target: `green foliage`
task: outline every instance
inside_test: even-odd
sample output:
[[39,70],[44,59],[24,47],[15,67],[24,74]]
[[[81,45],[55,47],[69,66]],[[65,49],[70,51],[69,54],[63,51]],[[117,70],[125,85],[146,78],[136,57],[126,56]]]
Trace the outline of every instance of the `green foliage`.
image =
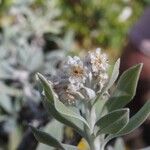
[[35,128],[31,126],[31,128],[37,140],[40,141],[40,142],[56,148],[63,150],[76,150],[78,149],[74,146],[64,144],[60,143],[57,139],[42,131],[38,130]]
[[[71,46],[73,38],[73,34],[71,32],[67,32],[65,35],[60,38],[57,34],[61,34],[61,30],[64,24],[64,22],[57,18],[61,15],[61,12],[56,5],[56,1],[54,0],[49,1],[49,0],[44,1],[41,5],[35,0],[15,0],[8,4],[6,1],[2,1],[2,6],[0,3],[0,12],[3,11],[0,15],[0,79],[0,124],[3,123],[2,131],[4,127],[6,133],[8,137],[12,137],[14,132],[11,132],[12,130],[21,132],[18,135],[19,142],[14,142],[15,138],[9,138],[8,142],[6,143],[6,147],[12,147],[12,149],[16,149],[19,143],[22,139],[25,127],[26,129],[25,124],[29,122],[30,114],[24,118],[26,114],[26,109],[23,115],[21,114],[22,110],[27,108],[29,113],[33,111],[33,117],[31,114],[31,118],[34,120],[34,116],[39,115],[36,111],[40,111],[41,96],[38,92],[38,85],[35,80],[35,73],[40,72],[47,76],[54,75],[59,68],[59,63],[63,60],[64,56],[70,51],[67,51]],[[12,119],[15,123],[9,123],[10,118]],[[7,5],[7,10],[3,7]],[[50,47],[51,43],[55,46]],[[19,122],[21,118],[23,121]],[[7,21],[4,19],[8,19]]]
[[[67,38],[68,34],[62,39],[55,37],[54,40],[53,36],[60,33],[63,23],[56,18],[61,14],[56,5],[55,1],[44,1],[40,7],[35,0],[21,1],[23,0],[15,0],[10,6],[8,10],[7,15],[14,20],[9,24],[2,26],[2,32],[0,32],[0,88],[1,86],[0,94],[3,94],[5,98],[13,96],[15,98],[28,99],[28,98],[36,100],[40,100],[39,94],[36,92],[37,86],[34,79],[35,72],[39,71],[45,74],[50,73],[55,74],[57,64],[61,61],[64,56],[66,55],[67,51],[65,51],[65,45],[67,48],[71,41],[73,35],[69,36],[69,43]],[[53,50],[51,49],[47,52],[43,48],[46,43],[44,36],[45,33],[50,33],[54,35],[49,37],[56,45],[54,48],[55,50],[58,49],[58,51],[52,52],[48,52]],[[2,101],[0,106],[4,107],[6,106],[2,106]],[[33,10],[33,6],[35,7]],[[58,43],[61,45],[56,44]]]
[[118,59],[114,65],[113,70],[111,76],[111,78],[110,78],[105,90],[107,91],[110,87],[111,88],[117,79],[119,74],[119,73],[120,59]]
[[135,129],[137,128],[144,122],[145,118],[147,118],[149,114],[150,102],[149,101],[145,103],[143,107],[138,111],[140,112],[138,112],[132,117],[131,118],[128,124],[122,131],[117,134],[121,135],[126,134],[131,132]]
[[98,131],[97,135],[100,134],[104,133],[105,134],[113,134],[119,132],[129,121],[129,109],[121,109],[119,110],[113,111],[110,113],[101,118],[97,121],[95,125],[99,127],[99,131]]
[[35,128],[31,126],[30,126],[37,140],[45,144],[55,147],[60,149],[65,150],[63,147],[63,145],[56,139],[50,135],[42,131],[38,130]]
[[[129,2],[131,1],[109,0],[100,1],[96,0],[80,0],[72,1],[64,0],[60,0],[59,5],[62,11],[62,18],[66,21],[67,25],[66,29],[70,28],[71,29],[76,33],[77,39],[81,45],[82,45],[89,48],[89,46],[101,45],[101,46],[106,48],[109,49],[113,48],[118,49],[122,46],[129,28],[130,28],[137,19],[140,16],[144,6],[147,4],[142,1],[135,1]],[[124,16],[125,12],[127,12],[128,16]]]
[[[38,77],[43,86],[45,99],[44,100],[45,103],[50,105],[52,107],[46,107],[51,114],[52,114],[54,118],[64,124],[74,128],[80,135],[86,139],[91,149],[102,150],[104,149],[106,145],[112,138],[120,136],[127,134],[131,132],[138,127],[146,120],[150,113],[150,100],[145,104],[138,113],[133,116],[134,117],[129,118],[129,108],[122,108],[132,99],[135,94],[137,83],[141,69],[142,65],[140,64],[130,68],[124,72],[118,81],[116,87],[117,91],[116,89],[105,101],[102,108],[98,108],[102,110],[98,117],[97,115],[95,119],[92,118],[95,116],[96,105],[98,101],[103,101],[100,99],[95,99],[97,102],[93,104],[91,101],[83,103],[84,109],[79,109],[82,107],[77,107],[82,114],[76,114],[69,108],[59,101],[57,96],[52,88],[52,84],[45,78],[42,75],[38,74]],[[56,147],[60,145],[55,146],[51,140],[51,136],[44,133],[37,129],[31,127],[32,131],[39,142],[46,143],[46,141],[51,142],[47,144]],[[119,65],[119,59],[115,65],[112,75],[109,81],[114,82],[118,75]],[[77,121],[81,121],[84,125],[83,129],[80,128],[81,133],[77,127]],[[116,97],[114,96],[118,95],[117,100],[112,101],[112,97]],[[54,110],[60,116],[58,117],[55,113],[51,112]],[[98,143],[94,142],[97,138],[100,138]],[[64,149],[63,144],[61,144],[60,148]],[[114,107],[112,107],[112,103],[114,103]],[[58,142],[56,138],[54,142]],[[47,137],[46,140],[42,137]],[[107,84],[106,87],[108,86],[110,84]],[[76,121],[74,122],[70,120]],[[83,116],[85,119],[84,121]],[[98,145],[93,144],[95,143]]]
[[114,93],[113,91],[113,95],[110,99],[110,101],[108,101],[106,105],[107,105],[108,112],[109,111],[110,111],[121,108],[128,104],[132,99],[134,96],[136,92],[137,83],[138,81],[142,66],[140,63],[139,65],[137,65],[124,72],[120,78],[117,84]]
[[54,93],[51,86],[44,77],[40,74],[38,74],[39,80],[41,81],[42,85],[44,88],[44,92],[47,100],[43,100],[45,101],[45,106],[49,107],[48,108],[48,112],[49,110],[50,112],[53,116],[55,118],[61,122],[66,124],[70,126],[75,128],[80,134],[84,135],[83,132],[83,123],[88,127],[89,127],[87,123],[83,117],[82,117],[77,113],[73,111],[73,108],[71,111],[71,108],[66,107],[62,102],[58,100],[58,99]]
[[11,5],[12,4],[12,0],[1,0],[0,3],[0,17],[7,11],[5,10],[9,10],[8,9]]
[[[0,116],[0,123],[4,122],[4,129],[10,133],[9,137],[9,142],[6,147],[12,150],[16,148],[20,141],[22,136],[22,127],[20,130],[20,123],[18,124],[19,113],[26,104],[33,101],[37,105],[39,105],[41,101],[41,96],[37,90],[39,85],[35,80],[35,73],[40,72],[48,78],[52,75],[55,75],[64,57],[70,51],[64,51],[71,49],[72,45],[77,43],[77,45],[89,48],[100,44],[103,47],[111,49],[121,47],[123,40],[128,29],[142,12],[144,6],[148,4],[148,0],[140,1],[134,1],[130,3],[129,1],[107,1],[88,0],[84,1],[78,0],[74,1],[62,0],[0,0]],[[83,103],[79,108],[65,106],[58,98],[54,92],[51,84],[46,78],[39,74],[38,77],[43,88],[44,92],[43,99],[43,103],[48,113],[60,122],[76,130],[80,135],[86,139],[91,147],[93,147],[94,140],[100,136],[104,141],[101,146],[105,148],[105,145],[110,139],[129,133],[143,123],[149,114],[149,103],[148,101],[137,114],[129,119],[129,111],[123,107],[131,101],[135,94],[137,83],[141,69],[141,65],[138,65],[125,72],[118,81],[116,86],[110,97],[103,98],[104,96],[113,85],[117,78],[119,73],[119,67],[120,61],[118,60],[110,77],[106,86],[97,97],[97,98],[87,105]],[[52,122],[52,125],[51,129],[44,132],[31,127],[37,139],[41,142],[53,146],[48,148],[58,147],[62,149],[74,150],[78,147],[67,145],[61,143],[62,139],[58,133],[62,131],[62,126]],[[121,17],[121,16],[125,10],[132,13],[126,18]],[[56,124],[61,130],[57,131],[57,134],[51,132]],[[96,116],[94,122],[92,116]],[[74,41],[74,36],[76,37],[76,41]],[[44,133],[49,131],[50,135],[46,133]],[[107,135],[106,139],[103,135]],[[65,28],[64,32],[61,31]],[[19,138],[14,138],[16,136]]]
[[[45,132],[51,133],[51,136],[58,139],[60,141],[64,140],[63,139],[64,129],[64,125],[59,122],[55,120],[53,120],[47,124],[44,128],[44,132]],[[37,148],[37,150],[53,150],[54,148],[41,143],[40,143]]]
[[[0,11],[4,13],[0,14],[4,14],[0,20],[0,25],[3,26],[12,23],[14,20],[14,16],[10,14],[9,10],[15,5],[15,10],[24,13],[27,17],[27,26],[23,30],[34,32],[34,34],[41,34],[43,31],[55,33],[59,33],[65,22],[64,30],[65,28],[64,33],[68,32],[69,29],[75,33],[76,40],[80,46],[86,47],[86,48],[98,46],[104,47],[107,49],[113,49],[117,50],[117,54],[119,53],[118,51],[122,46],[125,40],[126,35],[129,29],[135,22],[141,14],[145,6],[149,5],[149,1],[147,0],[140,1],[140,0],[129,2],[131,1],[109,0],[102,1],[92,0],[93,1],[87,0],[83,0],[85,1],[79,0],[74,1],[62,0],[43,0],[45,1],[39,0],[25,0],[27,1],[19,0],[2,0]],[[30,34],[29,32],[25,34]]]

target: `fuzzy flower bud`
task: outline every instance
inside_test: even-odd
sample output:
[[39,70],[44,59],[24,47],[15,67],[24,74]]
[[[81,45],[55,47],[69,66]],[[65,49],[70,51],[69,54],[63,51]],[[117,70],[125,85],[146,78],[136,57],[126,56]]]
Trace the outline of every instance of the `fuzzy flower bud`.
[[74,57],[69,56],[62,67],[58,75],[52,80],[54,89],[59,98],[63,103],[71,105],[76,104],[76,101],[80,100],[87,101],[94,99],[99,92],[103,89],[108,80],[108,76],[107,72],[108,68],[107,58],[105,54],[101,54],[101,50],[97,48],[95,52],[89,52],[85,57],[83,60],[76,56]]

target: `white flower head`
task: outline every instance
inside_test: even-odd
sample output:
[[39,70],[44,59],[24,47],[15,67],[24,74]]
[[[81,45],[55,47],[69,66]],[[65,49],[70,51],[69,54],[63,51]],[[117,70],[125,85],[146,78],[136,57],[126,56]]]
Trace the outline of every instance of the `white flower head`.
[[68,57],[64,64],[62,68],[57,75],[59,77],[55,77],[53,81],[53,85],[54,89],[58,96],[61,101],[66,104],[73,105],[71,104],[76,104],[77,100],[83,100],[88,101],[94,99],[96,96],[102,89],[105,85],[108,80],[108,76],[107,71],[108,68],[107,57],[105,54],[102,54],[100,49],[96,49],[96,51],[87,53],[89,54],[82,60],[78,57],[77,56],[73,57]]
[[95,52],[89,52],[85,59],[85,64],[86,64],[88,69],[90,69],[90,70],[95,76],[99,74],[104,70],[104,71],[107,70],[108,67],[107,58],[106,54],[102,54],[101,51],[100,47],[99,49],[98,47]]
[[101,53],[101,49],[99,48],[97,48],[96,51],[90,52],[88,54],[85,58],[84,63],[87,68],[88,72],[89,72],[89,76],[90,82],[89,84],[91,89],[92,89],[97,92],[99,91],[100,92],[105,85],[108,79],[108,75],[107,72],[108,68],[107,55],[103,53]]
[[81,61],[79,57],[76,56],[72,58],[72,57],[69,56],[65,64],[64,69],[64,70],[69,77],[70,82],[74,83],[79,82],[85,82],[86,77],[86,73],[83,62]]

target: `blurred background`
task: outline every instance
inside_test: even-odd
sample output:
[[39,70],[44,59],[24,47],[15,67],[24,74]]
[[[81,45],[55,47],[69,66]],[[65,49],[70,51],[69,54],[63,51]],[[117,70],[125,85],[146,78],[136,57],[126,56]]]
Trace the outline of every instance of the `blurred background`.
[[[79,145],[80,149],[86,150],[80,136],[71,129],[63,126],[48,116],[42,105],[40,95],[38,91],[39,87],[36,81],[35,75],[38,71],[48,77],[55,74],[59,68],[61,61],[68,55],[82,55],[88,51],[100,47],[109,55],[109,63],[113,65],[117,58],[121,57],[121,66],[120,71],[121,73],[126,69],[135,64],[143,62],[144,64],[137,91],[137,94],[133,102],[129,105],[132,115],[145,103],[145,101],[150,99],[150,18],[150,0],[0,0],[0,150],[47,150],[51,148],[37,143],[28,127],[28,123],[34,123],[37,127],[41,127],[48,132],[53,132],[54,136],[60,132],[59,139],[67,143]],[[150,146],[150,121],[147,121],[144,125],[133,133],[123,138],[127,149],[132,150],[144,147]],[[57,131],[53,130],[55,126]]]

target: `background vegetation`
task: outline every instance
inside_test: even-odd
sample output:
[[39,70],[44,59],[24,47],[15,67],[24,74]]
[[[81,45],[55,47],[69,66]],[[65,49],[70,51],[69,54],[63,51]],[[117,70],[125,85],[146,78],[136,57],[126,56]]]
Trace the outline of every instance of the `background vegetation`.
[[[64,57],[68,54],[74,55],[75,54],[81,54],[88,50],[94,49],[96,47],[102,47],[109,55],[112,62],[121,55],[121,49],[126,42],[126,37],[129,30],[136,21],[143,11],[143,10],[150,2],[149,0],[106,0],[102,1],[96,0],[30,0],[0,0],[0,148],[12,150],[17,149],[35,149],[37,144],[31,133],[28,129],[27,124],[36,122],[40,126],[44,126],[52,119],[47,117],[47,114],[43,108],[41,102],[41,98],[37,90],[38,86],[35,80],[35,73],[39,72],[48,77],[55,73]],[[64,136],[65,143],[70,142],[78,143],[80,141],[72,141],[69,139],[73,139],[74,132],[70,129],[72,134],[67,134],[68,128]],[[26,139],[30,139],[30,144],[25,144],[29,141]],[[31,146],[30,147],[24,147],[24,145]]]

